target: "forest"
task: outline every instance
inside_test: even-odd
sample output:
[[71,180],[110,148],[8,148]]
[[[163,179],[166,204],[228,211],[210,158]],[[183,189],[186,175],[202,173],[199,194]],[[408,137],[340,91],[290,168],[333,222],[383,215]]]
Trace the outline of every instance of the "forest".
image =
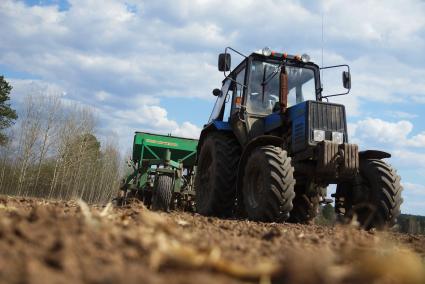
[[99,124],[94,110],[80,104],[63,100],[60,96],[37,93],[26,96],[18,116],[8,102],[12,87],[0,76],[2,110],[8,114],[3,120],[2,143],[0,150],[0,194],[9,195],[27,196],[66,200],[73,199],[82,199],[89,203],[97,203],[109,201],[117,191],[119,180],[121,160],[117,142],[113,135],[100,139],[98,134]]

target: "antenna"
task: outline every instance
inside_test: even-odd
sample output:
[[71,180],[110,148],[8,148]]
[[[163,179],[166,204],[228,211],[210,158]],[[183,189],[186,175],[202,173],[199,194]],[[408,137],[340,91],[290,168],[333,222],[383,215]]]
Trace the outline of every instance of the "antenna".
[[[324,66],[324,15],[323,8],[322,6],[321,17],[321,68],[325,67]],[[321,71],[321,77],[323,77],[323,68]]]

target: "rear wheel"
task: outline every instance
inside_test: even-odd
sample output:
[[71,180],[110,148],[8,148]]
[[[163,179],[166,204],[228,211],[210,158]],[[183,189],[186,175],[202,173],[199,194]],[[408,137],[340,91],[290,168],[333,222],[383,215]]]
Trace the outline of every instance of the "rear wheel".
[[360,175],[357,182],[354,181],[338,184],[336,194],[336,203],[335,210],[339,219],[348,222],[355,216],[362,227],[366,229],[392,227],[395,223],[397,218],[400,214],[400,206],[403,201],[401,196],[402,188],[400,182],[400,178],[392,167],[383,161],[378,159],[365,159],[360,162]]
[[292,202],[295,196],[294,190],[295,180],[293,176],[294,170],[291,164],[291,158],[288,157],[286,151],[279,147],[271,146],[262,146],[254,150],[248,159],[245,168],[243,182],[243,198],[245,210],[249,219],[257,221],[274,222],[281,222],[287,220],[293,207]]
[[213,132],[206,137],[201,147],[198,159],[197,173],[195,177],[196,206],[197,212],[203,215],[226,217],[231,216],[234,207],[236,195],[236,184],[237,168],[240,156],[240,145],[234,136],[225,133],[217,132]]
[[165,175],[159,175],[156,181],[157,183],[153,193],[152,202],[152,209],[155,210],[159,210],[168,212],[170,209],[171,202],[173,191],[173,179],[171,176]]

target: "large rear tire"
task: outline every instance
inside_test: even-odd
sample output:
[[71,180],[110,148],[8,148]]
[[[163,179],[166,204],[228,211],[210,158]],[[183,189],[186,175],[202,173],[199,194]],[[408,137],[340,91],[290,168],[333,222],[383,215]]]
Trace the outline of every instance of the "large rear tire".
[[162,211],[169,212],[173,193],[173,179],[171,176],[165,175],[159,175],[157,178],[156,183],[157,183],[155,188],[154,189],[152,200],[152,209],[154,210],[158,210]]
[[233,135],[220,132],[213,132],[206,137],[203,143],[199,154],[197,172],[195,177],[196,207],[198,213],[209,216],[228,217],[232,215],[235,203],[236,193],[236,184],[237,168],[240,157],[240,147],[239,143]]
[[294,170],[291,164],[291,159],[282,148],[273,146],[262,146],[254,150],[248,159],[245,168],[243,182],[243,199],[245,211],[249,219],[256,221],[271,222],[282,222],[288,219],[289,213],[293,207],[292,202],[295,196],[294,188],[295,180],[293,176]]
[[400,183],[400,178],[391,166],[383,161],[378,159],[366,159],[360,161],[360,174],[358,184],[354,182],[347,182],[338,184],[335,196],[336,198],[336,204],[335,208],[338,219],[348,223],[355,217],[363,229],[379,228],[377,229],[389,228],[395,225],[397,217],[400,215],[400,206],[403,201],[401,194],[403,188]]

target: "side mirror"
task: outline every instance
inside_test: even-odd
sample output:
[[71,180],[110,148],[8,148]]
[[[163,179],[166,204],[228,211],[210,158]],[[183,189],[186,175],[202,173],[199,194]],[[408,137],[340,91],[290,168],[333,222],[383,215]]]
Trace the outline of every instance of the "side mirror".
[[213,95],[217,97],[220,96],[221,96],[222,93],[220,89],[216,88],[215,88],[212,93],[213,93]]
[[346,71],[343,71],[342,76],[343,85],[345,89],[351,89],[351,76],[350,72]]
[[231,55],[227,53],[220,53],[218,59],[218,70],[222,72],[225,72],[230,70],[231,66]]

